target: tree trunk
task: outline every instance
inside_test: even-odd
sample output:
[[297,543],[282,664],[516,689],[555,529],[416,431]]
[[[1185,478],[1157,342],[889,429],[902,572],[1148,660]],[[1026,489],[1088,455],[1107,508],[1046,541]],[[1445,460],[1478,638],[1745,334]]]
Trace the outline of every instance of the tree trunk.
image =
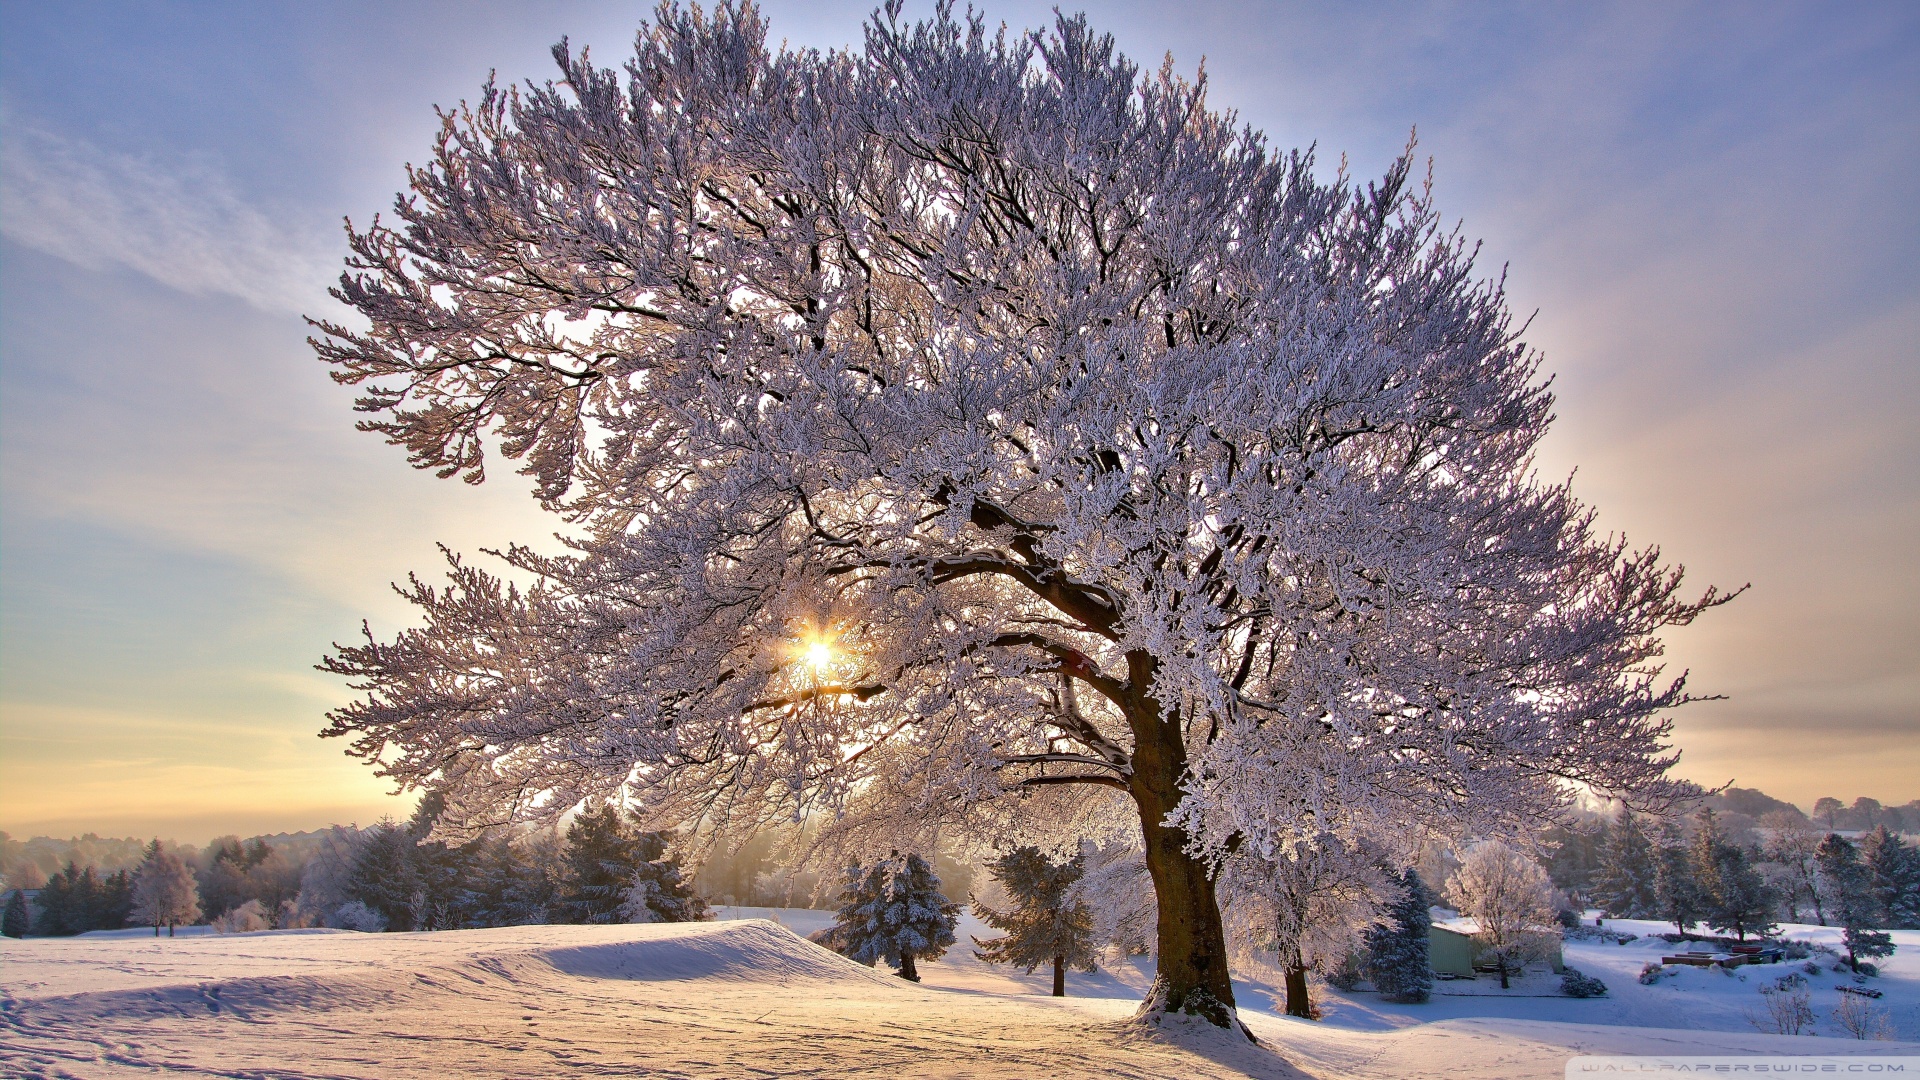
[[[167,927],[168,933],[168,937],[171,938],[175,936],[174,925],[175,924],[169,923]],[[157,930],[156,935],[157,937]]]
[[1312,1019],[1314,1014],[1311,1005],[1304,963],[1289,962],[1284,968],[1284,981],[1286,996],[1286,1015]]
[[912,953],[903,951],[900,955],[900,965],[899,976],[906,980],[916,982],[920,981],[915,964],[915,959]]
[[1164,824],[1167,815],[1180,803],[1187,764],[1184,736],[1177,717],[1163,717],[1151,694],[1153,661],[1139,651],[1129,655],[1132,678],[1139,695],[1126,711],[1135,742],[1128,788],[1140,815],[1147,867],[1156,892],[1158,965],[1155,984],[1142,1010],[1189,1013],[1223,1027],[1236,1026],[1224,931],[1210,867],[1188,854],[1185,831]]
[[160,936],[160,924],[154,924],[153,931],[156,938]]
[[1053,979],[1052,996],[1065,997],[1065,977],[1064,956],[1056,955],[1053,960]]

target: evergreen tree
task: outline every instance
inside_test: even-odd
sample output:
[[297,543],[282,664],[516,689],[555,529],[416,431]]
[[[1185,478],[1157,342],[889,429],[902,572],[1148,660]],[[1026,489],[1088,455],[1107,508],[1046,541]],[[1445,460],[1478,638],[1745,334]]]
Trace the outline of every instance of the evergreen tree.
[[955,940],[953,931],[958,908],[939,892],[939,880],[920,855],[895,853],[864,871],[856,864],[848,868],[835,925],[815,939],[860,963],[872,965],[883,959],[899,963],[899,977],[918,982],[916,959],[937,959]]
[[1004,932],[1003,936],[985,941],[974,939],[980,949],[975,955],[987,962],[1020,965],[1029,973],[1042,963],[1053,964],[1052,996],[1065,996],[1065,971],[1069,966],[1090,974],[1095,971],[1094,928],[1091,912],[1071,891],[1084,872],[1084,860],[1080,855],[1056,864],[1034,846],[1022,846],[988,863],[989,874],[1004,888],[1013,906],[1002,912],[975,899],[973,912],[990,927]]
[[514,902],[519,874],[526,869],[513,851],[511,834],[503,833],[474,841],[472,855],[468,860],[463,907],[468,925],[482,927],[517,925],[538,920],[518,918]]
[[0,916],[0,935],[12,938],[24,938],[31,928],[31,919],[24,891],[16,888],[10,893],[4,909],[4,914]]
[[102,882],[98,895],[97,914],[94,928],[104,930],[121,929],[127,927],[133,905],[132,874],[123,868],[107,876]]
[[1703,905],[1694,872],[1691,852],[1677,826],[1669,821],[1661,825],[1659,841],[1654,850],[1654,886],[1657,917],[1670,921],[1680,933],[1690,932],[1699,921]]
[[1706,925],[1723,932],[1733,931],[1742,942],[1748,933],[1766,934],[1776,926],[1772,913],[1777,898],[1753,867],[1749,852],[1728,839],[1711,809],[1701,811],[1690,855],[1699,902]]
[[565,875],[561,883],[554,914],[557,922],[607,924],[628,921],[623,911],[642,857],[638,840],[618,808],[606,803],[583,810],[570,824],[566,836]]
[[562,838],[554,831],[546,830],[517,838],[511,842],[505,853],[511,864],[505,916],[510,924],[541,924],[557,921],[555,910],[559,903],[560,889],[566,875],[566,851]]
[[1906,846],[1899,837],[1883,824],[1877,827],[1861,842],[1860,851],[1866,871],[1868,886],[1878,912],[1880,926],[1891,929],[1920,929],[1920,852]]
[[405,931],[416,929],[414,920],[416,895],[422,891],[414,863],[414,844],[408,829],[390,819],[383,819],[363,833],[356,847],[347,882],[347,895],[384,919],[388,930]]
[[1430,909],[1434,902],[1433,895],[1415,870],[1410,868],[1396,878],[1402,894],[1387,906],[1384,913],[1385,920],[1366,930],[1364,939],[1367,950],[1366,974],[1386,1001],[1399,1003],[1423,1003],[1429,1000],[1433,978],[1430,957]]
[[1595,823],[1582,822],[1567,826],[1555,825],[1542,834],[1542,848],[1549,853],[1545,865],[1550,880],[1579,905],[1591,899],[1601,871],[1601,853],[1608,828],[1604,819]]
[[[883,860],[866,869],[856,862],[851,864],[842,872],[842,885],[836,899],[839,904],[834,923],[812,937],[816,943],[855,960],[855,951],[867,952],[861,947],[876,934],[879,923],[879,911],[884,902],[887,885],[887,863]],[[881,954],[872,952],[860,961],[871,965]]]
[[173,936],[175,926],[194,923],[202,913],[195,875],[178,854],[164,850],[156,838],[147,847],[132,888],[130,919],[137,924],[153,926],[156,938],[162,925],[167,927],[169,936]]
[[50,936],[72,936],[97,928],[100,912],[100,883],[95,869],[91,865],[81,869],[70,859],[65,867],[54,874],[35,898],[41,914],[33,922],[39,933]]
[[1722,932],[1732,931],[1742,942],[1749,933],[1765,937],[1777,928],[1774,912],[1779,899],[1777,892],[1768,885],[1754,865],[1750,851],[1736,844],[1726,843],[1717,852],[1714,891],[1711,896],[1706,920],[1709,926]]
[[642,833],[638,838],[637,853],[641,859],[631,880],[622,910],[629,922],[674,922],[703,921],[713,917],[704,898],[695,893],[676,862],[668,856],[665,833]]
[[1870,873],[1860,860],[1855,845],[1837,833],[1830,833],[1821,844],[1815,856],[1828,913],[1843,929],[1843,941],[1848,951],[1848,965],[1857,973],[1861,961],[1892,955],[1895,948],[1888,933],[1877,929],[1878,906],[1874,898]]
[[468,864],[473,854],[463,846],[452,846],[429,837],[445,808],[446,800],[443,792],[433,790],[424,794],[406,828],[412,846],[412,862],[415,878],[415,892],[409,900],[413,927],[417,930],[449,929],[465,925],[469,906],[466,901]]
[[1595,901],[1610,917],[1649,918],[1655,916],[1660,907],[1656,886],[1657,874],[1653,847],[1635,815],[1623,808],[1615,821],[1606,831],[1600,845],[1600,867],[1595,877],[1593,892]]

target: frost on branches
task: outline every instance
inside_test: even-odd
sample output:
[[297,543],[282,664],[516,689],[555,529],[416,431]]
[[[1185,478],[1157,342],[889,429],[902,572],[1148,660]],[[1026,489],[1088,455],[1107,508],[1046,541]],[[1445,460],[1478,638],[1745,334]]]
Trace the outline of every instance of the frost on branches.
[[1375,183],[1317,177],[1311,154],[1281,153],[1205,101],[1205,82],[1143,72],[1075,17],[1042,34],[996,36],[947,9],[910,26],[889,6],[853,52],[778,51],[753,8],[660,9],[622,75],[559,46],[560,82],[485,91],[453,113],[391,220],[349,233],[353,255],[336,294],[367,326],[320,323],[316,347],[339,381],[360,386],[363,423],[439,474],[480,482],[491,441],[568,527],[566,553],[500,552],[527,588],[453,556],[447,585],[410,584],[423,626],[337,650],[324,664],[361,691],[328,728],[389,777],[446,792],[445,831],[510,816],[553,819],[586,800],[624,800],[660,823],[724,830],[807,813],[952,814],[1058,784],[1103,787],[1137,813],[1158,908],[1154,1008],[1188,1009],[1230,1024],[1232,996],[1213,873],[1226,852],[1273,853],[1348,803],[1387,819],[1493,830],[1553,810],[1577,783],[1653,806],[1673,796],[1663,712],[1687,697],[1660,673],[1658,635],[1724,598],[1683,599],[1678,569],[1595,528],[1567,487],[1532,475],[1553,402],[1494,282],[1476,275],[1471,244],[1448,231],[1405,157]]

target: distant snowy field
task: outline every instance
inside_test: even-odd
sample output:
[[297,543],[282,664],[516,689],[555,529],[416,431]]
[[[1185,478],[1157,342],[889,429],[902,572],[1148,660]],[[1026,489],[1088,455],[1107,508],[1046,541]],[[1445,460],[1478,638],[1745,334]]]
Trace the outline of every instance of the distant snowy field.
[[[1693,970],[1655,986],[1638,985],[1639,968],[1669,945],[1568,943],[1566,962],[1608,982],[1610,998],[1439,996],[1427,1006],[1386,1006],[1371,994],[1325,992],[1321,1024],[1274,1016],[1271,988],[1257,981],[1238,984],[1242,1015],[1267,1049],[1205,1030],[1150,1033],[1127,1023],[1151,974],[1142,963],[1069,979],[1069,999],[1048,998],[1045,971],[1028,976],[978,963],[963,947],[924,968],[921,986],[849,962],[800,939],[831,918],[825,911],[725,908],[729,921],[704,924],[530,927],[408,935],[310,931],[158,938],[130,932],[0,943],[0,1076],[97,1077],[160,1073],[224,1077],[1081,1077],[1559,1077],[1574,1054],[1920,1053],[1920,1044],[1756,1034],[1745,1015],[1759,1006],[1758,986],[1789,970],[1788,964],[1741,969],[1748,977]],[[1920,1039],[1920,933],[1901,932],[1900,951],[1872,983],[1904,1039]],[[1843,975],[1810,979],[1822,1037],[1837,1031],[1828,1017]],[[1838,942],[1833,930],[1794,926],[1792,936]],[[1609,925],[1641,934],[1665,927],[1621,921]],[[969,917],[961,937],[987,932]]]

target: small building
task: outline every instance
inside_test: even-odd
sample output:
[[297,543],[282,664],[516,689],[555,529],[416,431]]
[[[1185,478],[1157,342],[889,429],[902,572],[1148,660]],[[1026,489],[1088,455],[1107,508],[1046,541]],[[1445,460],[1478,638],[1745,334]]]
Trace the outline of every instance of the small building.
[[[1430,966],[1435,973],[1469,978],[1474,977],[1483,947],[1477,937],[1478,927],[1472,919],[1455,918],[1435,921],[1429,928],[1429,946]],[[1549,940],[1549,951],[1546,962],[1555,974],[1565,971],[1559,933],[1542,929],[1541,934]]]
[[1429,930],[1429,948],[1430,966],[1435,973],[1470,978],[1474,976],[1472,962],[1478,948],[1470,934],[1434,924]]

